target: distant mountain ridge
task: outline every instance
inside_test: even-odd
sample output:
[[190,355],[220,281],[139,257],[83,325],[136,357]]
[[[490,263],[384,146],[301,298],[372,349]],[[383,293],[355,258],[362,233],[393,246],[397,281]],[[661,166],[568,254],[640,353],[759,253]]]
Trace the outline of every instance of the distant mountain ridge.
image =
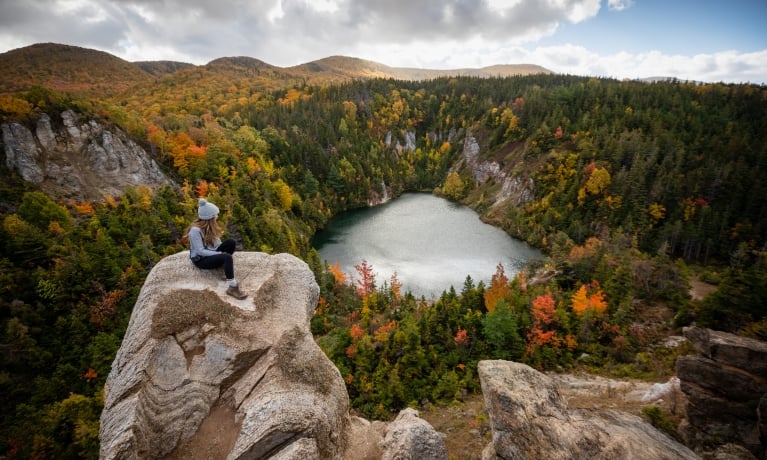
[[303,72],[330,73],[349,78],[392,78],[400,80],[424,80],[448,76],[500,77],[536,74],[549,74],[554,72],[537,65],[527,64],[497,65],[480,68],[467,68],[443,70],[397,67],[391,67],[372,61],[357,58],[342,56],[333,56],[287,68]]
[[152,76],[138,65],[129,62],[105,52],[68,45],[46,43],[32,45],[0,54],[0,93],[10,93],[28,90],[32,86],[36,85],[67,92],[109,92],[122,91],[139,83],[151,81]]
[[61,91],[102,93],[106,94],[123,91],[133,86],[182,73],[203,69],[208,71],[229,73],[242,77],[254,72],[264,77],[290,83],[298,79],[311,83],[339,82],[354,79],[389,78],[400,80],[425,80],[448,76],[498,77],[554,73],[540,66],[529,64],[497,65],[473,69],[469,68],[444,70],[390,67],[376,62],[345,56],[333,56],[290,67],[278,67],[254,58],[242,56],[217,58],[202,66],[176,61],[145,61],[129,62],[105,52],[71,45],[51,43],[39,43],[0,54],[0,93],[10,93],[28,90],[31,86],[38,85]]
[[138,61],[133,63],[146,72],[157,77],[168,74],[171,74],[179,70],[195,66],[193,64],[174,61]]

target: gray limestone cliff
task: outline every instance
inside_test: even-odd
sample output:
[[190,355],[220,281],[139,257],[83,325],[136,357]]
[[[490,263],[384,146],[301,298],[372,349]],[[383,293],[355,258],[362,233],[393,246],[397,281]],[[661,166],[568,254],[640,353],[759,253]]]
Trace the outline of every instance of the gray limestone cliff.
[[482,158],[480,145],[476,137],[469,133],[465,136],[463,148],[460,159],[453,168],[455,170],[465,167],[469,169],[475,183],[479,185],[490,183],[495,184],[493,195],[488,197],[494,206],[507,201],[516,206],[524,204],[534,199],[535,195],[535,186],[532,176],[518,171],[507,172],[504,165],[491,158]]
[[18,122],[5,123],[0,126],[7,168],[15,171],[25,180],[40,186],[42,190],[53,196],[83,200],[96,200],[108,195],[116,196],[122,194],[126,186],[146,185],[152,187],[171,183],[153,159],[139,146],[118,129],[108,129],[94,120],[84,120],[71,110],[66,110],[53,120],[48,114],[41,115],[33,131]]
[[197,270],[186,251],[162,259],[151,271],[138,297],[126,333],[107,380],[100,430],[100,459],[327,459],[404,458],[398,452],[416,452],[417,446],[428,444],[433,455],[419,458],[444,460],[444,441],[432,428],[410,411],[390,424],[366,421],[349,415],[349,397],[339,371],[317,346],[310,332],[310,322],[320,293],[312,272],[305,263],[291,255],[235,252],[236,275],[247,298],[240,301],[226,295],[221,270]]

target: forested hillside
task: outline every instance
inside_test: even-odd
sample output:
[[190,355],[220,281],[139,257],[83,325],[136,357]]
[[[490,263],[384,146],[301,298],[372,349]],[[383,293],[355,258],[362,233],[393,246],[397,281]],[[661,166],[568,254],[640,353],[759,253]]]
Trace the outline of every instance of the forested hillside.
[[[767,88],[747,85],[627,82],[557,75],[498,78],[452,77],[421,81],[374,79],[310,85],[249,60],[225,59],[203,67],[184,68],[159,79],[135,84],[129,92],[87,97],[35,87],[0,95],[1,122],[16,120],[32,127],[43,111],[56,121],[64,107],[121,127],[145,147],[180,185],[153,191],[142,186],[97,202],[71,202],[44,195],[1,164],[0,350],[2,354],[0,452],[10,458],[97,458],[102,388],[144,278],[161,257],[183,250],[182,235],[195,213],[196,199],[203,196],[218,204],[228,231],[246,251],[289,252],[307,260],[320,286],[322,295],[311,327],[318,341],[344,375],[354,407],[370,418],[387,418],[406,405],[450,401],[479,390],[475,364],[485,358],[513,359],[544,369],[581,367],[617,375],[661,379],[670,373],[674,353],[650,347],[672,329],[692,322],[767,340],[767,184]],[[431,303],[402,291],[399,279],[375,279],[375,268],[361,260],[356,273],[342,273],[310,247],[310,238],[337,212],[367,205],[384,182],[396,194],[413,190],[433,190],[470,205],[494,224],[544,250],[548,260],[510,280],[499,266],[489,286],[468,279]],[[522,204],[493,202],[499,183],[476,183],[469,169],[457,166],[468,134],[479,140],[482,159],[496,161],[506,173],[532,179],[534,194]],[[689,280],[694,275],[719,286],[704,302],[689,298]],[[668,321],[648,321],[659,310]]]

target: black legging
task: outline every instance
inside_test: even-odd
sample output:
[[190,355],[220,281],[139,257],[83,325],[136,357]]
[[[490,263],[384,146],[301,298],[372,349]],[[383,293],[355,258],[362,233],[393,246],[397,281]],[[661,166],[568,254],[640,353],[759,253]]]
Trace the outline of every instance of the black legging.
[[227,239],[216,249],[220,253],[215,255],[203,257],[194,263],[199,269],[211,269],[220,267],[223,265],[226,278],[229,280],[234,279],[234,271],[232,254],[234,253],[236,244],[234,239]]

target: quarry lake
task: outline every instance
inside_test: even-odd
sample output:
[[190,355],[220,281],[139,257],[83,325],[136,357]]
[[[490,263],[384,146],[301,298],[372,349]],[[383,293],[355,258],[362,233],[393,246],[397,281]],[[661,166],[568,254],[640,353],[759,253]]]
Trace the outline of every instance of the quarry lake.
[[541,259],[540,252],[523,242],[513,239],[501,230],[482,222],[477,214],[469,208],[426,193],[409,193],[380,206],[347,212],[334,217],[325,229],[314,236],[313,244],[320,254],[320,259],[332,265],[338,262],[343,272],[355,279],[361,278],[354,267],[364,259],[373,268],[377,286],[389,285],[392,274],[396,272],[404,292],[409,291],[419,298],[435,299],[452,285],[460,293],[468,274],[476,284],[482,279],[487,286],[499,263],[503,265],[509,280],[531,259]]

